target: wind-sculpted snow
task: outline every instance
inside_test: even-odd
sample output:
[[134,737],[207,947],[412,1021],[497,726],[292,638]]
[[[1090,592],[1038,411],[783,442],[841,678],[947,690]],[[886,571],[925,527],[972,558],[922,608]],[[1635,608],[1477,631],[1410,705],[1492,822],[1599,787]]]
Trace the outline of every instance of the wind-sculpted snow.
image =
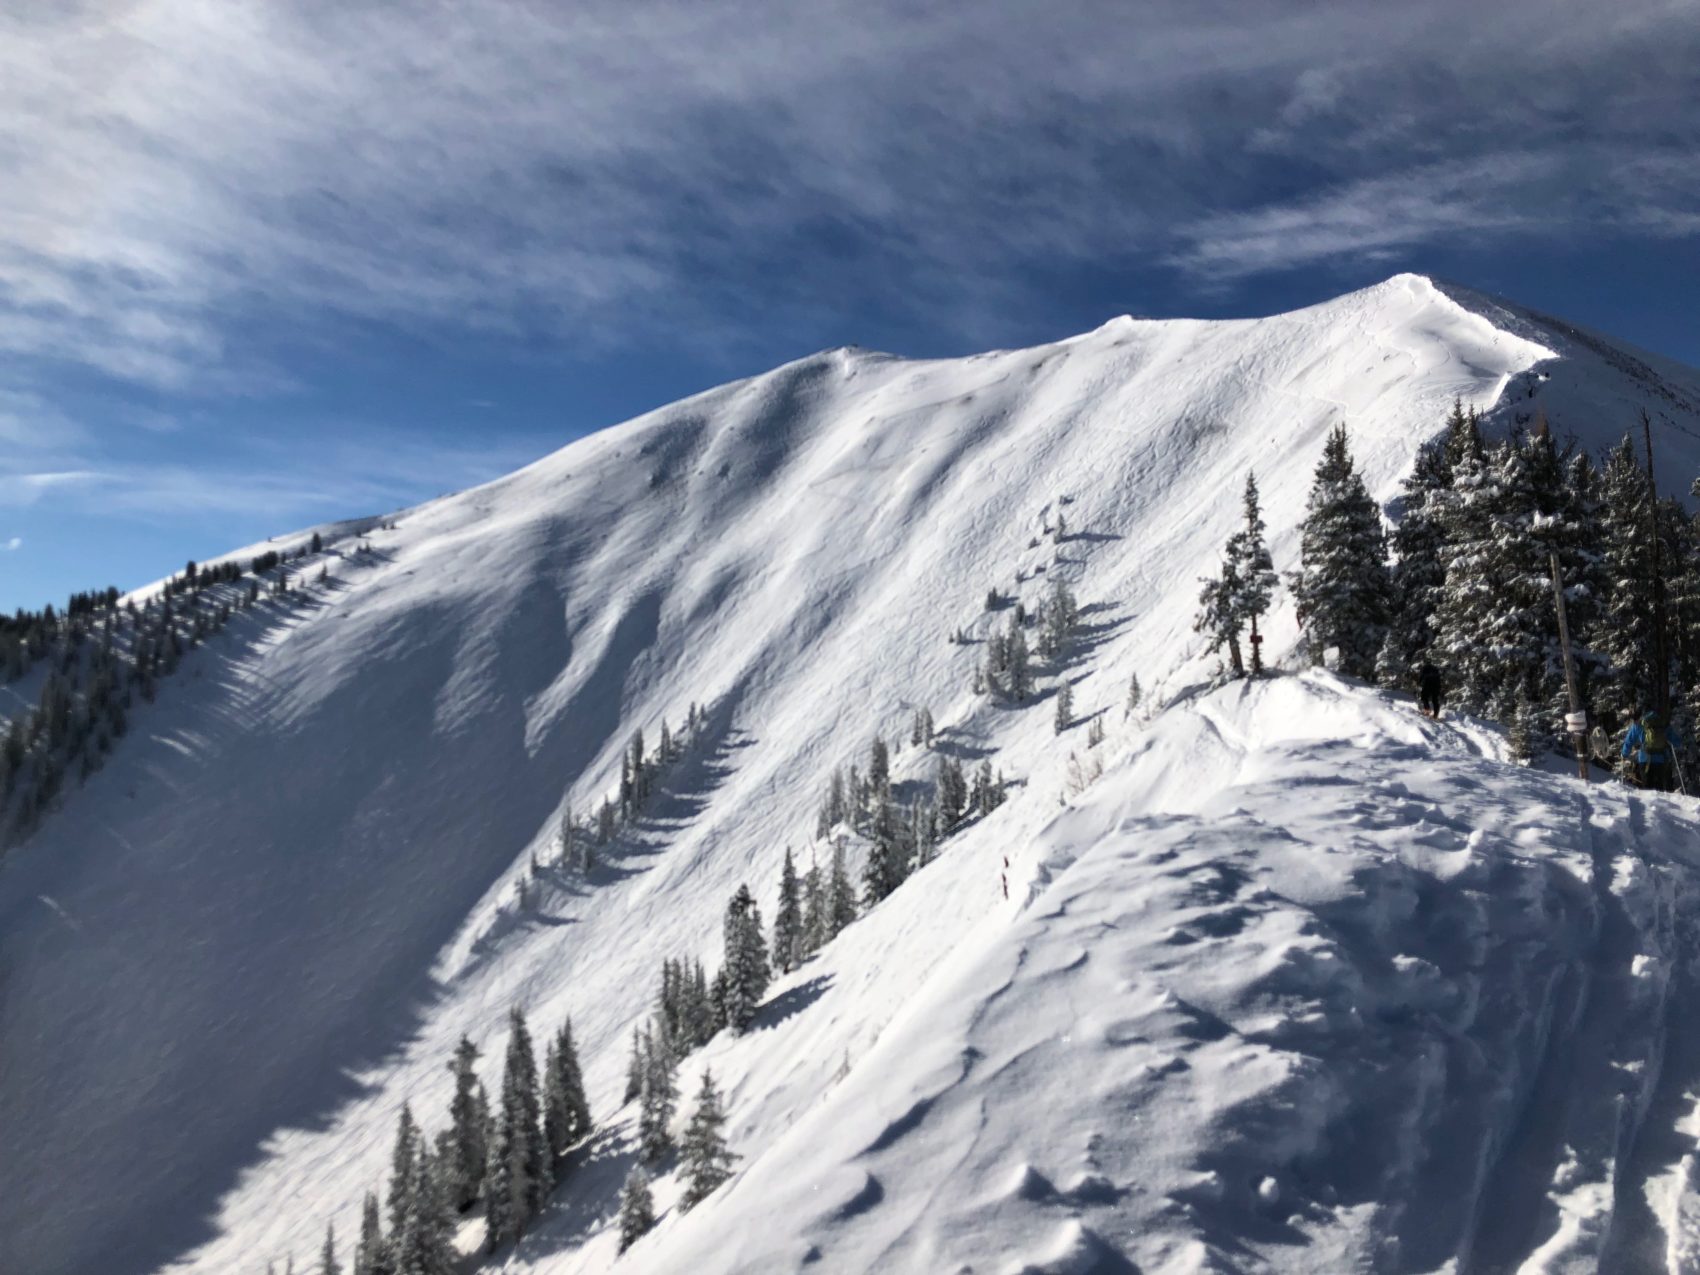
[[[814,1261],[824,1270],[1238,1271],[1629,1270],[1628,1252],[1665,1233],[1652,1215],[1679,1165],[1647,1160],[1622,1173],[1649,1107],[1678,1100],[1696,1117],[1700,1053],[1667,1049],[1667,1026],[1691,1004],[1700,842],[1692,803],[1634,797],[1479,756],[1471,737],[1316,674],[1196,697],[1161,717],[1083,801],[1060,815],[1017,857],[1033,859],[1034,892],[1010,924],[984,933],[972,958],[937,980],[805,1119],[773,1130],[771,1145],[718,1204],[643,1242],[640,1270],[784,1272]],[[927,895],[904,901],[912,924],[925,924]],[[1654,1197],[1620,1228],[1617,1205]]]
[[[1611,928],[1583,848],[1510,856],[1500,841],[1459,852],[1439,814],[1417,841],[1368,795],[1339,782],[1308,785],[1317,820],[1287,832],[1235,814],[1287,774],[1371,765],[1349,744],[1367,711],[1354,695],[1302,691],[1308,739],[1281,734],[1281,713],[1180,710],[1192,734],[1143,733],[1120,713],[1131,673],[1160,705],[1205,675],[1191,623],[1199,576],[1212,569],[1255,467],[1278,569],[1296,566],[1296,530],[1324,434],[1343,419],[1374,495],[1385,501],[1457,396],[1507,425],[1531,402],[1599,446],[1651,409],[1671,492],[1700,470],[1699,377],[1660,364],[1656,379],[1526,315],[1405,276],[1290,316],[1216,323],[1119,320],[1057,345],[931,363],[836,350],[709,392],[577,443],[513,476],[349,531],[330,546],[330,581],[248,612],[186,663],[101,770],[0,867],[0,1264],[34,1274],[257,1271],[314,1252],[327,1219],[351,1237],[361,1193],[382,1183],[400,1104],[440,1128],[455,1040],[471,1034],[493,1084],[510,1004],[524,1003],[540,1036],[570,1012],[601,1133],[515,1261],[543,1269],[604,1270],[614,1257],[608,1218],[632,1150],[619,1101],[628,1035],[649,1005],[663,957],[718,959],[724,903],[746,881],[768,915],[785,845],[807,857],[825,776],[928,706],[941,728],[937,751],[1003,768],[1013,796],[777,990],[750,1036],[703,1051],[723,1078],[743,1176],[684,1225],[669,1214],[640,1259],[691,1269],[686,1237],[720,1218],[761,1221],[735,1243],[795,1256],[817,1244],[838,1270],[965,1253],[977,1224],[1036,1269],[1117,1269],[1134,1218],[1160,1219],[1176,1241],[1273,1254],[1281,1237],[1439,1253],[1485,1226],[1438,1203],[1450,1177],[1541,1233],[1548,1195],[1508,1165],[1557,1161],[1500,1112],[1574,1016],[1588,945],[1657,927]],[[1084,605],[1066,669],[1081,726],[1055,737],[1051,678],[1027,707],[991,706],[969,689],[988,629],[987,590],[1033,604],[1061,577]],[[648,811],[585,878],[548,868],[528,909],[513,894],[533,851],[548,859],[563,807],[585,814],[614,786],[628,734],[678,724],[695,701],[706,723]],[[1154,821],[1090,847],[1049,826],[1091,719],[1108,724],[1132,818]],[[1366,1110],[1377,1057],[1412,1095],[1364,1132],[1404,1148],[1443,1133],[1444,1161],[1391,1152],[1378,1173],[1410,1175],[1410,1218],[1392,1218],[1348,1113]],[[1084,1069],[1077,1084],[1000,1053],[1019,1002],[1060,1026],[1068,997],[1124,996],[1135,998],[1068,1044],[1032,1040],[1032,1058]],[[1025,1150],[967,1101],[1023,1088],[1049,1107],[1057,1138]],[[1408,1039],[1450,1022],[1463,1059],[1406,1057],[1377,1017],[1402,995],[1423,1001]],[[1461,938],[1435,955],[1400,908],[1420,895]],[[1461,745],[1403,719],[1400,766]],[[1459,751],[1434,762],[1436,782],[1462,785],[1488,764]],[[1593,1161],[1581,1153],[1566,1213],[1585,1232]],[[756,1181],[775,1201],[820,1186],[794,1218],[752,1212]],[[899,747],[899,785],[931,779],[937,757]],[[1050,862],[1052,903],[1020,909],[1038,856]],[[1283,603],[1267,626],[1272,659],[1292,648],[1295,620]],[[1186,1009],[1155,1000],[1165,959]],[[1361,1063],[1313,1052],[1360,1041]],[[1475,941],[1486,966],[1445,965]],[[1207,1062],[1223,1090],[1203,1106]],[[1493,785],[1547,782],[1498,770]]]

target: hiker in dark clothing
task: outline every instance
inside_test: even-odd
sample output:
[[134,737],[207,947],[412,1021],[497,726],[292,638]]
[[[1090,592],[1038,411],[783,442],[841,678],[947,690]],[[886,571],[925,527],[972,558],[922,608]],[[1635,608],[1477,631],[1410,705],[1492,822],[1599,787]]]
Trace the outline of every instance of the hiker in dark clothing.
[[1630,780],[1638,786],[1667,793],[1674,788],[1672,750],[1680,746],[1680,741],[1675,732],[1666,727],[1657,711],[1649,711],[1632,724],[1622,746],[1622,758],[1629,762]]
[[1441,676],[1439,670],[1425,657],[1419,671],[1420,701],[1420,709],[1425,715],[1438,719],[1441,711]]

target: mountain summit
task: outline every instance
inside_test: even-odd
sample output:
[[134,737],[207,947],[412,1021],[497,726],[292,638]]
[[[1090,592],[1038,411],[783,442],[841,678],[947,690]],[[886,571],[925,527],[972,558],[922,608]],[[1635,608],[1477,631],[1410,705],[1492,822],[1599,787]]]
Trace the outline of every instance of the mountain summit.
[[[1023,1270],[1435,1269],[1476,1251],[1494,1270],[1611,1228],[1613,1191],[1675,1171],[1630,1155],[1641,1117],[1677,1119],[1664,1051],[1692,1047],[1675,1016],[1694,887],[1660,843],[1694,845],[1692,816],[1661,800],[1579,795],[1554,777],[1509,768],[1487,727],[1425,724],[1376,693],[1315,671],[1213,692],[1192,615],[1255,470],[1278,570],[1297,566],[1297,530],[1325,435],[1342,422],[1372,496],[1386,505],[1457,399],[1501,432],[1538,421],[1596,451],[1650,414],[1666,491],[1700,473],[1700,374],[1504,302],[1405,274],[1289,315],[1219,322],[1121,319],[1055,345],[929,362],[837,349],[704,393],[587,438],[497,482],[327,534],[298,594],[260,607],[197,650],[112,756],[0,866],[1,1237],[19,1272],[306,1269],[327,1221],[354,1237],[362,1193],[385,1182],[398,1110],[440,1127],[455,1083],[445,1064],[467,1035],[493,1094],[513,1004],[547,1027],[570,1015],[599,1133],[507,1270],[599,1271],[614,1263],[633,1113],[622,1105],[631,1033],[650,1011],[663,959],[719,961],[728,900],[745,884],[770,922],[784,853],[826,864],[816,813],[830,776],[886,740],[895,791],[930,782],[941,757],[1002,774],[1006,798],[818,956],[775,982],[747,1035],[718,1037],[685,1065],[688,1096],[705,1061],[723,1088],[738,1176],[687,1215],[671,1179],[656,1186],[661,1222],[627,1257],[632,1270]],[[1081,738],[1058,738],[1050,689],[1021,707],[992,706],[973,689],[986,640],[1019,604],[1034,610],[1061,581],[1079,602],[1080,630],[1065,669]],[[634,732],[654,746],[665,724],[682,745],[649,803],[580,869],[554,869],[563,816],[591,820],[628,771]],[[1281,665],[1299,632],[1282,599],[1264,649]],[[918,710],[937,725],[933,745],[909,743]],[[1526,1112],[1558,1104],[1554,1127],[1530,1132]],[[1513,1219],[1483,1240],[1490,1209]]]

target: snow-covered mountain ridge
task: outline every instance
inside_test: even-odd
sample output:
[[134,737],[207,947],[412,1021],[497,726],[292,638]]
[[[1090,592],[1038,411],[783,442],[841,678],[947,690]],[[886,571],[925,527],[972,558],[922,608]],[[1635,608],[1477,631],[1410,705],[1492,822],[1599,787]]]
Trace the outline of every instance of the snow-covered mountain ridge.
[[[8,1050],[0,1129],[10,1153],[0,1171],[0,1235],[23,1271],[255,1270],[293,1250],[302,1265],[327,1217],[349,1236],[361,1191],[382,1181],[395,1111],[409,1097],[429,1128],[442,1123],[449,1051],[463,1030],[498,1052],[508,1005],[522,1000],[544,1024],[571,1012],[598,1117],[612,1123],[630,1027],[645,1010],[663,956],[717,957],[724,900],[745,880],[768,907],[783,846],[806,847],[825,773],[927,705],[960,756],[989,755],[1019,783],[1013,798],[775,992],[795,1009],[769,1029],[707,1051],[727,1083],[744,1176],[690,1219],[669,1218],[626,1259],[633,1269],[695,1269],[705,1231],[748,1269],[783,1269],[812,1243],[827,1269],[934,1269],[1009,1253],[994,1218],[1028,1208],[996,1193],[954,1196],[954,1239],[892,1168],[865,1168],[881,1195],[827,1224],[774,1220],[758,1182],[817,1183],[856,1157],[797,1154],[808,1112],[831,1112],[868,1147],[871,1096],[912,1073],[881,1060],[905,1038],[917,1053],[955,1048],[934,997],[973,994],[1014,938],[1042,925],[1052,894],[1077,882],[1145,881],[1105,826],[1100,850],[1052,828],[1070,747],[1052,736],[1048,704],[993,709],[969,690],[977,648],[947,638],[984,632],[987,589],[1033,598],[1060,574],[1087,605],[1087,637],[1068,671],[1081,717],[1108,712],[1111,755],[1191,747],[1199,765],[1146,785],[1138,756],[1107,774],[1084,813],[1122,793],[1147,808],[1237,828],[1227,811],[1182,809],[1169,790],[1231,791],[1197,741],[1116,724],[1128,675],[1137,672],[1155,701],[1178,695],[1205,672],[1190,628],[1197,585],[1231,528],[1245,472],[1257,469],[1279,568],[1295,566],[1295,532],[1323,433],[1343,418],[1372,491],[1384,501],[1456,396],[1507,422],[1537,408],[1594,447],[1652,412],[1670,491],[1700,470],[1700,377],[1414,276],[1289,315],[1221,323],[1121,320],[1057,345],[929,363],[837,350],[698,396],[580,442],[506,479],[408,511],[318,590],[242,640],[209,647],[104,769],[0,870],[0,1039]],[[583,811],[612,785],[629,731],[679,721],[691,701],[710,706],[708,738],[638,834],[590,882],[562,881],[526,916],[512,911],[512,887],[533,849],[547,847],[564,801]],[[613,1184],[630,1158],[612,1126],[513,1263],[543,1270],[606,1269]],[[1221,1150],[1204,1116],[1173,1131],[1174,1157],[1145,1180],[1127,1166],[1079,1249],[1130,1252],[1121,1229],[1150,1226],[1193,1146]],[[935,1133],[944,1099],[873,1153],[949,1180],[965,1140]],[[1530,888],[1561,903],[1538,940],[1558,952],[1594,942],[1588,902],[1529,868]],[[1085,1089],[1054,1093],[1058,1125],[1111,1135]],[[1313,766],[1334,756],[1314,740],[1297,754],[1248,749],[1243,767]],[[1369,1220],[1370,1199],[1338,1251],[1410,1230]],[[1265,949],[1263,921],[1223,940],[1251,958]],[[901,750],[898,778],[930,775],[932,760]],[[1075,1165],[1033,1165],[1065,1197]],[[1522,996],[1539,962],[1506,973],[1503,994]],[[1284,607],[1270,629],[1276,652],[1295,635]],[[1155,838],[1196,859],[1179,822]],[[1279,1190],[1299,1190],[1287,1169],[1258,1153]],[[725,1239],[759,1220],[760,1253]],[[1303,909],[1272,908],[1269,926],[1303,926]],[[1282,1240],[1237,1236],[1267,1263]],[[1144,932],[1128,936],[1127,960],[1148,961]],[[1154,902],[1151,926],[1185,923]],[[1021,882],[1054,878],[1027,903]]]

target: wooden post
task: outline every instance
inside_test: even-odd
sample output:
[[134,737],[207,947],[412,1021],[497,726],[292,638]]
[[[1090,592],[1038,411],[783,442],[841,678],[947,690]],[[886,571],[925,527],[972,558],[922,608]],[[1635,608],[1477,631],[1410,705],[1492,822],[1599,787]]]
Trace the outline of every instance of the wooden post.
[[1555,552],[1549,552],[1549,557],[1567,692],[1570,711],[1567,720],[1576,753],[1579,776],[1585,783],[1589,779],[1586,751],[1586,720],[1577,689],[1568,630],[1567,618],[1558,560]]

